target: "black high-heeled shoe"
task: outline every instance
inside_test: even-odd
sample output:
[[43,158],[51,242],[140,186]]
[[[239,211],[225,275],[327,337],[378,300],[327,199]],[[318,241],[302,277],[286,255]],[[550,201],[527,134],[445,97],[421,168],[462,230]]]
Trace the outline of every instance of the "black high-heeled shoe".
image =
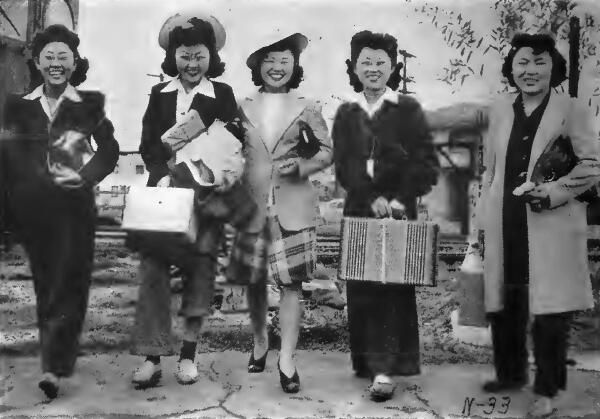
[[268,354],[268,349],[267,349],[264,354],[261,358],[257,359],[254,358],[254,351],[252,351],[251,356],[248,363],[248,372],[251,373],[260,373],[264,371],[266,363],[266,359]]
[[289,393],[297,393],[300,389],[300,381],[299,376],[297,370],[294,371],[294,375],[291,378],[286,376],[282,371],[280,367],[279,360],[277,365],[279,372],[281,386],[284,392]]

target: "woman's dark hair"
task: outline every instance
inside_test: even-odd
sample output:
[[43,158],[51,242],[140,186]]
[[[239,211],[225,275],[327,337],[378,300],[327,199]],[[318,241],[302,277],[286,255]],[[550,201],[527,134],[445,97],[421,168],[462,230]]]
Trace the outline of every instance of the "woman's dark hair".
[[259,53],[258,58],[255,62],[256,64],[251,67],[251,76],[253,83],[257,86],[263,86],[264,82],[262,78],[260,68],[263,61],[270,52],[281,52],[289,50],[292,54],[294,59],[294,66],[292,75],[286,86],[287,90],[298,88],[303,78],[304,71],[299,62],[300,55],[300,51],[295,43],[290,41],[291,42],[278,42],[270,46],[261,49]]
[[175,58],[175,52],[178,47],[183,46],[192,46],[202,44],[206,46],[210,55],[209,60],[209,67],[205,75],[210,78],[214,78],[223,74],[225,70],[225,63],[222,62],[217,50],[215,36],[213,29],[210,23],[193,17],[190,22],[194,26],[187,28],[177,27],[173,29],[169,36],[168,48],[166,52],[165,58],[161,66],[164,73],[172,77],[178,76]]
[[512,73],[512,68],[514,57],[521,48],[528,47],[533,48],[533,54],[537,55],[548,52],[552,60],[552,72],[550,82],[550,87],[556,87],[567,79],[567,68],[565,58],[560,54],[556,48],[554,39],[550,35],[544,34],[516,34],[511,41],[511,48],[503,63],[502,70],[503,76],[507,78],[510,86],[517,87]]
[[403,64],[397,62],[398,47],[397,40],[389,34],[376,33],[366,30],[356,33],[351,40],[351,56],[349,60],[346,60],[347,70],[350,85],[353,86],[355,92],[361,92],[364,88],[358,77],[354,71],[358,57],[364,48],[370,48],[376,50],[384,50],[390,58],[392,66],[394,67],[387,84],[394,92],[398,88],[401,78],[400,74]]
[[47,44],[54,42],[60,42],[64,43],[72,50],[76,64],[76,68],[68,82],[74,86],[78,86],[86,80],[86,75],[89,68],[89,61],[81,57],[78,51],[78,47],[80,43],[79,36],[62,25],[56,24],[47,27],[44,31],[37,33],[33,40],[31,48],[33,58],[27,61],[30,72],[30,86],[32,89],[43,83],[43,77],[35,65],[34,59],[39,59],[40,53]]

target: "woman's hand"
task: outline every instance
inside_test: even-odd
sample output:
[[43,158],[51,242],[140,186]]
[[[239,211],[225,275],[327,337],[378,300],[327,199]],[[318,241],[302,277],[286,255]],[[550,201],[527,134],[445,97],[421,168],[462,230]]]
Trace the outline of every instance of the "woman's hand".
[[294,176],[299,174],[299,163],[297,158],[290,158],[281,162],[278,166],[278,171],[281,176]]
[[548,183],[541,183],[534,188],[527,192],[523,194],[523,198],[530,204],[532,211],[536,212],[540,212],[550,208],[550,192],[549,194],[550,184]]
[[380,196],[371,204],[371,208],[373,213],[376,218],[384,218],[392,216],[392,209],[388,200],[384,197]]
[[158,181],[156,186],[159,187],[165,188],[170,186],[170,184],[171,180],[170,175],[167,175],[163,177]]
[[393,200],[389,202],[390,209],[392,217],[395,219],[401,219],[406,217],[406,209],[405,205],[404,205],[396,199],[393,199]]
[[49,166],[49,171],[52,177],[55,184],[64,188],[77,188],[83,186],[83,180],[79,173],[73,169],[63,164],[59,163],[54,163]]

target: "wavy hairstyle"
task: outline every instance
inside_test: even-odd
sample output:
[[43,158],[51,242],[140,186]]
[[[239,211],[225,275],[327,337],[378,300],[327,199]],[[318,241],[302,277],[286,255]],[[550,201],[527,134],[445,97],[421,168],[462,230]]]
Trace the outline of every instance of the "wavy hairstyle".
[[396,38],[388,34],[376,33],[366,30],[356,33],[351,40],[351,58],[346,60],[347,70],[350,85],[353,86],[355,92],[361,92],[364,88],[358,77],[354,71],[358,57],[364,48],[370,48],[376,50],[384,50],[390,58],[393,69],[387,84],[393,91],[397,90],[401,79],[400,71],[403,67],[402,63],[397,62],[398,50],[398,46]]
[[210,23],[193,17],[190,22],[194,26],[187,28],[175,27],[169,35],[169,41],[164,60],[161,66],[164,73],[172,77],[178,76],[175,58],[175,52],[178,47],[183,46],[191,46],[201,44],[207,47],[210,56],[209,67],[205,75],[206,77],[213,78],[217,77],[223,74],[225,70],[225,63],[222,62],[217,50],[214,31]]
[[537,55],[548,52],[552,60],[552,70],[550,82],[550,87],[556,87],[567,79],[567,68],[565,59],[556,48],[555,41],[549,34],[529,34],[521,33],[514,36],[511,42],[511,48],[506,57],[502,66],[502,73],[512,87],[517,87],[513,77],[512,67],[515,55],[522,48],[529,47],[533,49],[533,54]]
[[40,53],[47,44],[54,42],[60,42],[64,43],[70,48],[73,53],[76,64],[76,68],[68,82],[74,86],[78,86],[86,80],[87,74],[89,67],[89,62],[86,58],[82,58],[79,53],[78,48],[80,40],[77,34],[71,31],[63,25],[56,24],[47,27],[44,31],[37,33],[32,43],[32,58],[27,62],[30,72],[30,88],[32,89],[43,83],[43,78],[40,72],[36,67],[35,63],[35,59],[39,59]]
[[302,67],[299,62],[301,52],[298,48],[297,44],[290,40],[287,42],[278,42],[270,46],[261,49],[256,61],[256,64],[250,67],[251,71],[251,76],[253,83],[257,86],[264,86],[264,82],[261,75],[261,66],[263,61],[270,52],[282,52],[288,50],[292,53],[294,60],[294,66],[292,75],[286,86],[287,90],[298,88],[303,78],[304,72]]

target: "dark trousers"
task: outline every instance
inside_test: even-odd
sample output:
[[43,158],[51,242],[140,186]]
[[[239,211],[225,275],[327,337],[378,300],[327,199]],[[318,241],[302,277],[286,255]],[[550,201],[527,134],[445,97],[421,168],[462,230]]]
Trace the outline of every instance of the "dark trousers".
[[353,368],[359,376],[373,376],[380,374],[409,376],[420,374],[420,356],[418,322],[415,291],[415,287],[395,284],[382,284],[377,282],[361,281],[348,281],[347,288],[348,317],[351,353]]
[[79,340],[87,308],[94,252],[95,212],[93,193],[89,191],[59,191],[51,197],[27,208],[21,207],[20,217],[24,245],[30,261],[37,306],[37,316],[41,349],[42,370],[60,376],[69,376],[73,373],[79,348]]
[[[528,376],[527,327],[529,316],[528,304],[529,294],[528,285],[505,285],[505,306],[503,311],[490,314],[489,318],[491,323],[495,367],[498,380],[508,382],[527,382]],[[532,328],[536,369],[534,388],[534,393],[547,397],[554,397],[558,391],[566,389],[567,374],[566,363],[568,340],[571,313],[557,313],[534,316]]]

